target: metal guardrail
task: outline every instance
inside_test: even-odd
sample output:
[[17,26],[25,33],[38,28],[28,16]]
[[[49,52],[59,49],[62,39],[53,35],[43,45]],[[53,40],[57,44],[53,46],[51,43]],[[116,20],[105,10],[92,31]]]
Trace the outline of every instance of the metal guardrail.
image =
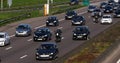
[[31,13],[27,13],[14,17],[3,20],[0,20],[0,26],[4,24],[9,23],[15,21],[21,20],[22,19],[31,17]]
[[114,44],[110,46],[107,50],[100,55],[97,59],[92,62],[93,63],[102,63],[103,59],[104,61],[106,57],[107,59],[107,55],[108,57],[112,52],[112,50],[113,52],[115,48],[120,45],[120,39],[118,39]]

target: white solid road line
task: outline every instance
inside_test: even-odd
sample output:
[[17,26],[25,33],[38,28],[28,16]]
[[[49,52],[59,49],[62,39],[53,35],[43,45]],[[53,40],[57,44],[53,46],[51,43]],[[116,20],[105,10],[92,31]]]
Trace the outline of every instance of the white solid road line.
[[46,26],[45,24],[34,28],[35,29],[40,28]]
[[78,13],[78,15],[84,14],[88,12],[86,11],[84,12]]
[[115,63],[120,63],[120,58],[119,60]]
[[11,35],[10,38],[14,37],[16,35]]
[[12,49],[12,47],[9,47],[4,50],[7,50]]
[[22,59],[28,56],[29,55],[24,55],[19,58]]
[[34,39],[28,39],[30,40],[26,40],[28,41],[32,41]]

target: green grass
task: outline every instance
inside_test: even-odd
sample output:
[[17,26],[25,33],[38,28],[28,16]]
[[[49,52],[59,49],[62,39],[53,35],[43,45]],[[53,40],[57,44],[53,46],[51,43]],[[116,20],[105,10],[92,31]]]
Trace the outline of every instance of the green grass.
[[[18,7],[27,6],[31,6],[43,4],[47,3],[47,0],[12,0],[13,2],[11,3],[13,3],[11,7]],[[70,0],[53,0],[55,2],[68,2]],[[4,0],[4,8],[8,8],[7,1],[8,0]],[[1,4],[1,3],[0,2],[0,4]],[[51,0],[50,0],[50,1],[51,1]]]
[[118,23],[105,31],[104,32],[100,34],[96,37],[94,39],[90,40],[88,45],[84,48],[77,54],[76,54],[73,56],[67,59],[64,63],[90,63],[94,60],[108,48],[117,41],[116,40],[116,39],[120,39],[119,36],[120,38],[120,32],[119,34],[120,30],[120,22]]

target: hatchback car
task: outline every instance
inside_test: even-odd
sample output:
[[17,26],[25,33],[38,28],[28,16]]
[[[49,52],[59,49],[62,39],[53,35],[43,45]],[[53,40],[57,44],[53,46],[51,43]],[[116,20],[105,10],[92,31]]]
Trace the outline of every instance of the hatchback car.
[[74,16],[72,19],[72,25],[85,25],[85,21],[86,22],[84,17],[82,16]]
[[89,5],[88,8],[88,12],[93,12],[94,10],[94,9],[98,8],[94,5]]
[[3,46],[11,44],[10,43],[10,38],[7,32],[0,32],[0,46]]
[[75,16],[77,16],[77,13],[75,11],[71,10],[70,10],[66,12],[65,19],[68,20],[66,19],[71,19]]
[[36,60],[40,60],[49,59],[55,59],[57,56],[59,51],[58,50],[57,44],[54,42],[43,42],[45,43],[41,43],[40,47],[37,48],[36,51],[37,49],[36,54]]
[[103,8],[104,13],[109,13],[113,12],[113,7],[109,5],[106,5],[104,9]]
[[32,31],[31,26],[28,24],[20,24],[16,29],[15,36],[18,36],[16,37],[21,36],[27,36],[31,35]]
[[114,17],[119,17],[120,19],[120,9],[116,9],[118,10],[115,10],[114,15]]
[[50,18],[49,16],[46,22],[46,26],[58,26],[59,24],[59,22],[56,16],[51,16]]
[[50,30],[51,29],[45,28],[38,28],[34,33],[33,39],[35,40],[33,41],[42,41],[51,40],[52,34]]
[[110,15],[103,15],[101,19],[101,24],[105,24],[106,23],[111,24],[112,22],[112,16]]
[[86,40],[90,38],[89,34],[90,36],[90,32],[87,26],[79,26],[77,27],[73,30],[73,40],[80,39],[85,39]]

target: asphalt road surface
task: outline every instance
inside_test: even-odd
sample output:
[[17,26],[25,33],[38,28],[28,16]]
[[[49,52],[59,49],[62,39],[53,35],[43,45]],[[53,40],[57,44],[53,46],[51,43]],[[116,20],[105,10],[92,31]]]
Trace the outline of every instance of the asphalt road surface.
[[[33,18],[25,20],[15,23],[10,24],[2,27],[0,27],[0,31],[5,31],[9,33],[11,38],[11,44],[7,46],[3,47],[0,47],[0,55],[2,62],[0,63],[53,63],[50,61],[37,61],[35,58],[35,56],[36,48],[39,47],[39,46],[41,42],[35,42],[32,40],[33,36],[34,35],[27,37],[15,37],[15,30],[16,26],[17,26],[21,23],[27,23],[32,25],[33,31],[34,33],[35,29],[36,29],[40,27],[46,27],[45,24],[47,17],[39,17],[37,18]],[[59,19],[61,21],[59,26],[57,27],[47,27],[50,28],[52,30],[53,34],[56,29],[60,27],[61,28],[62,28],[63,33],[62,37],[63,36],[62,42],[58,43],[59,53],[59,57],[65,56],[64,55],[72,50],[78,46],[82,45],[82,44],[87,41],[73,41],[72,38],[72,30],[73,30],[75,26],[71,26],[71,21],[69,20],[64,20],[64,18],[65,14],[63,13],[61,14],[56,15]],[[87,9],[85,6],[84,8],[78,9],[76,10],[79,15],[81,15],[85,16],[86,20],[86,24],[89,28],[91,33],[91,38],[98,34],[99,33],[103,31],[112,25],[119,21],[119,18],[117,18],[113,19],[114,23],[109,25],[93,24],[92,19],[90,16],[90,13],[87,13]],[[53,35],[51,42],[54,42],[55,38]]]

